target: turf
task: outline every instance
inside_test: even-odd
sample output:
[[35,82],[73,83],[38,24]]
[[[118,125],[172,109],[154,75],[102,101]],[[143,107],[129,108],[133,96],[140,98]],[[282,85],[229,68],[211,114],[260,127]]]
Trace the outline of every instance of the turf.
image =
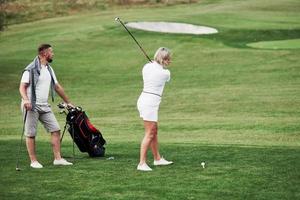
[[299,49],[300,47],[300,39],[293,39],[289,40],[285,40],[273,41],[269,41],[265,42],[265,41],[253,43],[248,44],[248,46],[255,48],[270,49]]
[[[1,144],[0,199],[9,199],[196,199],[300,199],[300,138],[299,134],[300,106],[300,73],[299,49],[259,49],[248,47],[246,44],[261,41],[290,40],[300,38],[299,10],[300,4],[295,0],[279,1],[238,0],[228,1],[202,1],[196,4],[159,7],[139,7],[127,9],[116,8],[13,25],[0,35],[0,97],[1,107],[0,124]],[[22,69],[35,57],[37,44],[46,42],[51,43],[54,48],[55,58],[53,65],[59,81],[64,87],[74,104],[82,106],[95,126],[100,129],[108,142],[106,146],[106,157],[101,159],[91,159],[76,150],[75,166],[69,167],[55,167],[51,164],[52,158],[49,135],[39,126],[37,141],[37,154],[41,162],[45,167],[41,170],[31,170],[23,142],[20,164],[23,171],[15,172],[16,155],[19,145],[22,126],[19,102],[18,86]],[[139,153],[139,143],[143,135],[143,128],[136,109],[136,101],[142,88],[141,69],[146,60],[125,30],[113,20],[117,15],[124,21],[160,21],[183,22],[213,27],[219,30],[219,34],[204,36],[165,34],[132,30],[132,32],[151,57],[159,46],[169,47],[173,53],[173,62],[170,68],[172,75],[172,81],[166,86],[159,116],[159,134],[161,154],[175,163],[171,167],[155,167],[152,173],[141,173],[136,170]],[[63,155],[69,158],[72,154],[72,145],[69,135],[66,134],[62,148]],[[61,101],[57,98],[52,105],[61,126],[64,126],[64,116],[58,114],[57,103]],[[202,169],[200,163],[206,161],[207,168]],[[152,162],[150,151],[148,162]],[[114,156],[113,160],[106,159]]]

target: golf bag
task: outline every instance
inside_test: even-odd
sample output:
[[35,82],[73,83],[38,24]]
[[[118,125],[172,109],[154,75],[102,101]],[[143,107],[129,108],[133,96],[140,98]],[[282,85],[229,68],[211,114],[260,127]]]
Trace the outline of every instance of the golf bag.
[[[66,117],[66,124],[62,135],[61,140],[62,141],[66,128],[67,128],[73,140],[74,141],[81,152],[86,152],[88,153],[90,157],[103,157],[105,153],[105,148],[104,146],[106,142],[101,133],[101,132],[92,125],[89,119],[81,107],[69,108],[67,107],[63,104],[59,104],[58,107],[62,109],[62,108],[66,109],[60,112],[62,113],[63,112],[67,114]],[[74,149],[73,150],[73,155],[74,153]],[[67,110],[67,112],[64,111]],[[74,148],[74,144],[73,147]]]

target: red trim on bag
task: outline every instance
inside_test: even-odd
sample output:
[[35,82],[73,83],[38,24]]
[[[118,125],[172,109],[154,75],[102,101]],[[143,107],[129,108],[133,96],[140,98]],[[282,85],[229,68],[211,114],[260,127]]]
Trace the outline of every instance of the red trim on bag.
[[83,118],[79,124],[79,129],[82,135],[85,139],[87,139],[87,135],[86,137],[82,129],[81,128],[81,124],[82,124],[84,120]]
[[86,121],[88,127],[91,131],[96,132],[98,131],[91,123],[87,118]]

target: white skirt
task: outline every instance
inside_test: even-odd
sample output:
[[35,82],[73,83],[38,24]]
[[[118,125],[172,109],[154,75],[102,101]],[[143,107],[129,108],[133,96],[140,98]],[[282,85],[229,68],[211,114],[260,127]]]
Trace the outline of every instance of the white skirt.
[[140,117],[145,121],[150,121],[157,122],[158,120],[158,114],[159,106],[161,101],[161,97],[151,94],[145,93],[141,93],[141,94],[137,102],[137,107],[140,114]]

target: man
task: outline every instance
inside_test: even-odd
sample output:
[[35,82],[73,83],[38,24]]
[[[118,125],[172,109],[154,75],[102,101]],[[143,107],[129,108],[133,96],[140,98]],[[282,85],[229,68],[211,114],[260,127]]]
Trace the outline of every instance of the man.
[[38,47],[38,55],[25,69],[23,73],[19,89],[22,99],[21,107],[23,113],[26,118],[25,125],[26,146],[31,162],[30,166],[33,168],[43,168],[42,164],[38,162],[35,151],[35,138],[37,131],[37,126],[38,120],[42,123],[47,131],[51,133],[51,141],[54,157],[53,165],[72,165],[72,163],[67,161],[61,157],[60,148],[60,127],[48,103],[49,89],[51,92],[52,100],[53,102],[54,90],[60,96],[67,105],[73,107],[64,91],[63,87],[58,82],[54,72],[49,63],[51,63],[54,55],[51,45],[47,44],[43,44]]

